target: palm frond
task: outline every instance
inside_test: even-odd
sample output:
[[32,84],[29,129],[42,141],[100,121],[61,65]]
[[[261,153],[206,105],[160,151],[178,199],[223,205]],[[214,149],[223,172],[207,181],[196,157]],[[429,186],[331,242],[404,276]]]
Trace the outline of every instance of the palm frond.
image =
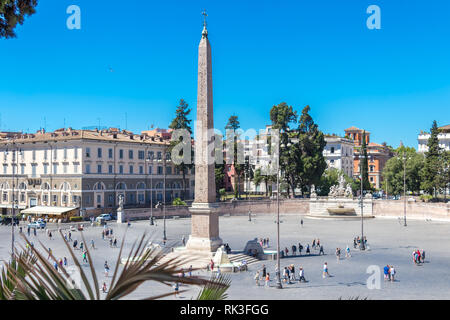
[[196,300],[224,300],[228,297],[226,293],[227,290],[231,284],[231,278],[229,275],[221,274],[219,275],[213,274],[208,284],[203,287]]

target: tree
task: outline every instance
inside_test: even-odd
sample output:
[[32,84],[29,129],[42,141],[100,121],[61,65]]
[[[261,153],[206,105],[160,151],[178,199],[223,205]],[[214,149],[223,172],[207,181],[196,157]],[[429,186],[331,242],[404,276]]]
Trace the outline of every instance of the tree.
[[257,168],[254,173],[253,180],[254,186],[255,184],[255,189],[258,189],[259,185],[264,181],[264,175],[262,175],[261,168]]
[[339,183],[339,176],[343,176],[345,180],[346,184],[350,184],[351,186],[355,183],[353,179],[345,174],[343,171],[336,168],[327,168],[322,175],[316,189],[319,196],[327,196],[329,193],[331,186],[340,184]]
[[368,172],[368,156],[367,151],[366,138],[365,131],[363,131],[362,137],[362,141],[359,160],[360,162],[360,176],[362,177],[363,181],[363,191],[366,190],[372,190],[372,186],[369,181]]
[[15,38],[16,36],[15,29],[18,24],[23,25],[26,16],[30,16],[36,12],[35,8],[38,2],[37,0],[0,0],[0,38]]
[[298,173],[298,184],[302,191],[305,191],[306,187],[310,187],[312,184],[317,185],[319,182],[322,175],[327,167],[327,165],[323,155],[323,151],[326,144],[323,133],[318,129],[318,125],[314,123],[313,119],[309,114],[310,108],[308,104],[307,106],[303,108],[302,113],[300,117],[298,130],[299,132],[299,143],[300,153],[299,151],[301,165],[297,166],[301,169]]
[[421,188],[430,194],[438,190],[442,182],[439,176],[440,168],[440,164],[441,148],[439,147],[439,143],[438,136],[439,132],[436,121],[433,122],[427,146],[428,146],[428,150],[425,154],[425,161],[423,169],[421,171]]
[[298,132],[292,132],[290,126],[297,121],[297,115],[292,106],[288,106],[285,102],[283,102],[271,108],[270,113],[270,118],[272,122],[272,128],[280,130],[279,164],[280,166],[281,176],[288,186],[287,191],[290,196],[290,189],[294,192],[297,181],[297,172],[300,172],[299,150],[298,146],[291,143],[291,139],[298,139]]
[[[192,109],[190,109],[188,104],[181,98],[176,110],[176,115],[169,126],[170,129],[176,130],[185,129],[191,136],[192,130],[190,125],[191,121],[188,117]],[[183,157],[181,162],[174,166],[179,169],[182,174],[183,178],[183,200],[187,199],[186,198],[186,175],[189,169],[193,168],[193,151],[190,147],[191,153],[189,156],[191,158],[188,160],[184,158],[183,150],[180,150],[180,154],[177,156]],[[169,148],[169,152],[172,152],[173,148],[178,144],[183,141],[183,137],[179,136],[181,137],[177,140],[172,140]],[[191,143],[190,139],[187,143]],[[191,137],[188,138],[191,139]]]
[[391,158],[387,161],[382,173],[384,178],[383,185],[383,189],[386,190],[386,185],[389,193],[395,195],[399,195],[403,193],[404,187],[404,166],[405,162],[402,156],[406,156],[406,189],[413,192],[419,193],[421,184],[420,173],[424,165],[424,158],[422,154],[417,153],[415,149],[410,147],[401,146],[393,151],[397,156]]
[[238,138],[239,138],[236,134],[236,130],[240,128],[240,123],[237,115],[232,115],[229,119],[227,124],[225,127],[226,130],[230,130],[234,133],[233,150],[233,164],[235,172],[233,177],[234,181],[234,190],[236,198],[240,198],[240,179],[244,172],[244,165],[239,163],[238,162]]

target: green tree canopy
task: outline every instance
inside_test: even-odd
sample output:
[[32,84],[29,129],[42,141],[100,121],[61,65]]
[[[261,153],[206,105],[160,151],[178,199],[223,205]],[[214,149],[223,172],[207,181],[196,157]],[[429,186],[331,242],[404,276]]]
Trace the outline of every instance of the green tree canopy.
[[439,146],[439,142],[438,138],[439,130],[437,126],[437,122],[433,120],[433,122],[427,146],[428,146],[428,150],[425,154],[425,162],[420,174],[421,176],[421,188],[430,194],[442,187],[442,180],[439,176],[440,170],[442,165],[442,161],[440,158],[442,151]]
[[18,24],[22,25],[24,21],[26,16],[30,16],[36,12],[35,8],[39,2],[36,0],[0,0],[0,38],[12,38],[16,37],[15,29]]

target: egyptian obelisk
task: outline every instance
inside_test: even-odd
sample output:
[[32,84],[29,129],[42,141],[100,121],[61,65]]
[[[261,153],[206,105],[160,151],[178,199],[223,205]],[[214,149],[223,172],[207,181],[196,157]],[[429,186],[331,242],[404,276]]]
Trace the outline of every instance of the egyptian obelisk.
[[206,25],[206,13],[203,11],[204,19],[202,35],[199,46],[198,57],[198,85],[197,108],[197,119],[195,149],[195,199],[190,209],[191,215],[191,233],[185,249],[206,252],[215,252],[222,243],[222,241],[219,236],[219,220],[216,203],[215,173],[214,150],[213,100],[211,52],[211,47],[208,38],[208,33]]

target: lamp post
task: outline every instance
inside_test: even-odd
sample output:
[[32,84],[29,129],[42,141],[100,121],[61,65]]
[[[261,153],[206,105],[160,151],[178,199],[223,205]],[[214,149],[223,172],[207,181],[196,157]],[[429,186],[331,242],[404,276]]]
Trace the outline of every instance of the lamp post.
[[404,151],[403,156],[403,163],[404,171],[403,169],[404,176],[403,174],[404,182],[404,224],[405,228],[407,226],[406,219],[406,155]]
[[150,183],[151,181],[150,188],[150,225],[154,225],[153,216],[153,201],[152,203],[153,196],[152,191],[153,193],[153,185],[152,181],[153,173],[153,166],[150,167],[148,164],[153,161],[153,158],[149,156],[148,156],[146,160],[147,166],[147,174],[151,175],[150,176]]
[[362,159],[365,159],[365,156],[361,154],[359,156],[359,161],[360,181],[360,200],[361,220],[361,235],[360,246],[360,250],[365,250],[364,236],[363,215],[363,209],[364,205],[363,200],[363,187],[364,189],[363,182],[362,163]]
[[[15,244],[14,225],[15,209],[18,208],[18,202],[15,195],[15,169],[17,166],[17,157],[22,154],[22,150],[16,147],[11,150],[12,158],[12,193],[11,198],[12,196],[11,219],[11,257],[13,260],[15,255],[14,252]],[[7,148],[6,152],[7,156],[9,153]]]

